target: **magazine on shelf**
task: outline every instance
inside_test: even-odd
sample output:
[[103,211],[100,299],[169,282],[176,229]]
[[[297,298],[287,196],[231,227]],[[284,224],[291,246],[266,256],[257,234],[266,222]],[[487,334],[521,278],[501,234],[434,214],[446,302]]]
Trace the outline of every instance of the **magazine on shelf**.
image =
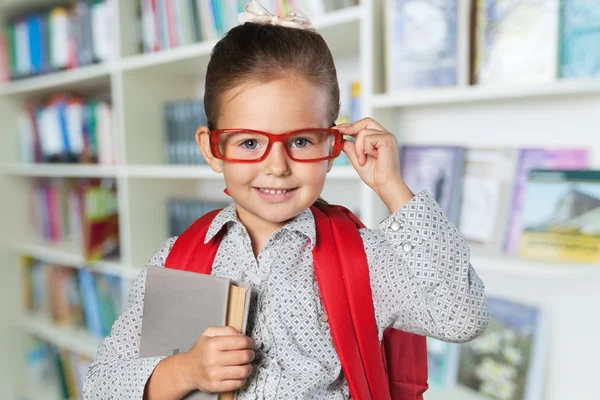
[[600,263],[600,171],[588,170],[575,171],[569,170],[532,170],[529,175],[523,214],[523,231],[520,243],[520,256],[552,261],[576,261],[592,263]]
[[458,383],[483,394],[492,399],[503,400],[542,400],[545,371],[549,341],[549,320],[547,312],[544,308],[507,299],[489,296],[488,301],[490,316],[489,326],[483,334],[472,341],[461,345],[458,379]]

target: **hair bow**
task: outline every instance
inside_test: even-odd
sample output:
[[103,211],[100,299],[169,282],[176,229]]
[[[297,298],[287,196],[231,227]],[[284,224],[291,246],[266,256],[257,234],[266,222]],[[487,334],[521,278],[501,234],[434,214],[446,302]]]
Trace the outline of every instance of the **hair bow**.
[[272,14],[265,8],[255,0],[253,0],[244,6],[244,12],[238,14],[238,20],[241,25],[247,22],[277,25],[286,27],[310,30],[315,31],[315,29],[308,17],[298,10],[292,12],[286,16],[282,17]]

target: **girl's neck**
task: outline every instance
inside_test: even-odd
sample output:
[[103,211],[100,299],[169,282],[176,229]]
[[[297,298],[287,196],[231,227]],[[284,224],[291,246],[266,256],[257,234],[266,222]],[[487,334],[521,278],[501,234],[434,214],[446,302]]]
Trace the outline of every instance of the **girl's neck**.
[[260,252],[264,247],[270,237],[275,231],[284,226],[286,222],[276,223],[266,221],[255,215],[241,208],[236,206],[237,213],[239,219],[246,229],[250,238],[254,255],[256,258]]

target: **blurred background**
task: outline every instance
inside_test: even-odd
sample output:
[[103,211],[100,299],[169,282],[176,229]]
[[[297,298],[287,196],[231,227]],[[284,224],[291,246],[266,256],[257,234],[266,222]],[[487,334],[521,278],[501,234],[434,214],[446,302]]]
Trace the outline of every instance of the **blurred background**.
[[[492,322],[484,335],[465,345],[429,341],[430,388],[426,400],[542,400],[598,399],[596,360],[600,355],[598,306],[600,300],[600,0],[360,0],[263,0],[262,5],[281,16],[298,7],[308,15],[330,46],[337,65],[342,97],[340,123],[371,116],[399,138],[403,178],[413,191],[428,189],[471,244],[472,263],[487,286]],[[122,307],[133,279],[166,238],[178,234],[198,216],[227,202],[222,178],[205,167],[193,140],[195,128],[205,123],[202,100],[205,70],[213,44],[236,22],[244,0],[0,0],[0,262],[0,399],[79,399],[85,371]],[[353,209],[373,229],[388,211],[362,182],[344,157],[340,157],[328,178],[323,198]]]

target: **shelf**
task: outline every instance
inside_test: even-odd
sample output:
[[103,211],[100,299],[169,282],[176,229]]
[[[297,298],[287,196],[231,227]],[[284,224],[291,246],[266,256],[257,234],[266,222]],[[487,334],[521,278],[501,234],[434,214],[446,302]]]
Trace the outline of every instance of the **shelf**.
[[58,326],[49,319],[45,317],[31,314],[32,315],[25,314],[20,319],[19,326],[28,333],[38,337],[51,343],[77,353],[79,353],[95,359],[98,348],[102,340],[84,330],[75,328]]
[[14,164],[5,164],[0,167],[3,172],[8,175],[31,177],[112,177],[116,177],[117,173],[117,168],[113,166],[86,164],[61,164],[39,163],[23,164],[16,163]]
[[595,80],[571,80],[559,81],[545,85],[527,86],[504,86],[492,87],[492,86],[430,89],[414,90],[403,93],[373,95],[372,104],[375,109],[382,109],[464,103],[472,103],[486,101],[513,100],[524,98],[549,97],[583,95],[600,95],[600,79]]
[[64,71],[57,72],[6,82],[0,85],[0,96],[17,95],[23,94],[29,96],[33,95],[48,94],[58,90],[63,91],[90,92],[97,91],[100,87],[108,88],[110,85],[110,79],[111,67],[107,64],[97,64]]
[[196,179],[200,178],[204,179],[223,180],[223,175],[215,172],[206,165],[141,165],[137,166],[126,166],[123,173],[130,178],[167,179]]
[[117,260],[113,261],[109,260],[104,261],[86,262],[83,256],[73,249],[46,244],[22,242],[12,242],[9,246],[13,251],[45,261],[49,263],[79,268],[87,268],[92,271],[108,275],[119,276],[125,279],[134,279],[138,274],[140,270],[136,268],[122,264]]
[[451,388],[442,389],[431,386],[424,394],[424,400],[490,400],[490,398],[479,393],[469,388],[460,386],[456,386]]
[[505,254],[496,255],[478,254],[473,252],[471,258],[471,263],[477,271],[499,273],[520,276],[524,276],[544,278],[555,278],[559,279],[568,277],[572,278],[577,277],[600,276],[600,265],[588,264],[572,262],[551,262],[536,260],[525,259],[515,256],[503,255]]

